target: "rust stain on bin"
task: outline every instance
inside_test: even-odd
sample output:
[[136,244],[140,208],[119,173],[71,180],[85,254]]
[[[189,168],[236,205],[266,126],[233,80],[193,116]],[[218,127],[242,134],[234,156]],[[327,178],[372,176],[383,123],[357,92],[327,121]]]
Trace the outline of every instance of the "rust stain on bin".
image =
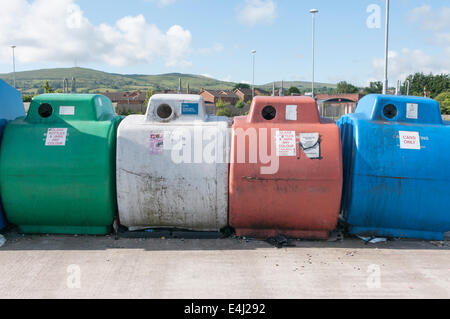
[[[273,237],[281,234],[291,238],[326,239],[330,231],[336,227],[339,214],[343,179],[341,146],[339,130],[335,124],[320,120],[316,102],[309,97],[256,97],[252,105],[250,113],[247,117],[239,117],[234,119],[231,152],[229,204],[230,208],[230,225],[236,229],[237,235],[259,238]],[[292,146],[290,156],[276,156],[279,162],[279,170],[274,174],[262,174],[261,169],[271,165],[263,163],[259,157],[256,163],[249,163],[249,154],[253,153],[255,147],[259,150],[261,139],[267,139],[267,156],[279,147],[272,133],[272,129],[287,132],[295,132],[295,152]],[[300,144],[300,135],[311,133],[319,137],[320,156],[309,157]],[[246,132],[250,129],[255,129],[258,136],[258,144],[249,146],[250,138],[238,138],[239,132]],[[268,121],[262,111],[268,106],[274,107],[276,115]],[[237,155],[245,150],[246,163],[239,163]],[[267,129],[266,136],[258,130]],[[292,114],[292,109],[297,110],[297,114]],[[240,144],[245,140],[245,145]]]

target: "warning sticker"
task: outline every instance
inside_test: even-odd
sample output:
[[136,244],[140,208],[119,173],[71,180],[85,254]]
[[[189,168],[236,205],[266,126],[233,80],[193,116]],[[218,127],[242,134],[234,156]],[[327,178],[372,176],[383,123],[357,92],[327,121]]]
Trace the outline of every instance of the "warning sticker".
[[297,121],[297,105],[286,105],[286,120],[289,121]]
[[47,132],[46,141],[45,146],[64,146],[66,145],[67,133],[67,128],[49,128]]
[[73,106],[60,106],[59,111],[59,115],[68,115],[72,116],[75,115],[75,107]]
[[400,148],[403,149],[421,150],[420,137],[419,132],[413,132],[401,131],[399,132],[400,144]]
[[280,157],[293,157],[297,156],[296,136],[296,132],[294,131],[277,131],[276,137],[277,147],[277,156]]
[[407,106],[407,115],[406,115],[408,119],[418,119],[418,104],[410,103],[408,103]]
[[150,136],[150,154],[153,155],[162,155],[164,152],[164,134],[162,133],[152,133]]

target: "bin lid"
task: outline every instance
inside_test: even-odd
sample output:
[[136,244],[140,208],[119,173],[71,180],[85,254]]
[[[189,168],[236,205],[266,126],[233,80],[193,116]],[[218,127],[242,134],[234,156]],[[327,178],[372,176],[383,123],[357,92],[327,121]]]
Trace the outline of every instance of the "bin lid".
[[247,122],[252,123],[320,123],[320,118],[317,103],[313,98],[304,96],[296,96],[274,97],[258,96],[254,98],[249,114],[247,118]]
[[162,122],[185,121],[205,121],[207,118],[203,97],[199,95],[181,94],[156,94],[151,97],[147,110],[146,117],[146,121],[153,122]]
[[111,100],[103,95],[89,94],[43,94],[33,98],[31,102],[26,121],[32,123],[50,123],[62,121],[102,121],[111,120],[112,117],[116,116]]
[[19,117],[23,117],[26,115],[22,98],[21,94],[14,88],[8,84],[4,81],[0,79],[0,119],[13,120]]
[[396,122],[424,124],[443,124],[439,103],[437,101],[427,98],[411,96],[402,96],[388,95],[372,94],[364,97],[359,102],[355,113],[359,114],[368,119],[373,121]]

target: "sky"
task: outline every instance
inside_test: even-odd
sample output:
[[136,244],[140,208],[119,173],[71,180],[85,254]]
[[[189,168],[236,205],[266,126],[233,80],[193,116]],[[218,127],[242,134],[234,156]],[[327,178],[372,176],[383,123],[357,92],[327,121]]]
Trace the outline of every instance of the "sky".
[[[309,9],[316,8],[320,11],[316,16],[316,82],[336,83],[344,80],[360,86],[383,79],[385,23],[385,0],[165,0],[130,0],[124,1],[96,0],[0,0],[0,73],[12,72],[12,51],[9,46],[16,45],[16,70],[21,71],[48,68],[76,66],[123,74],[157,74],[177,72],[203,75],[227,81],[251,83],[252,79],[252,50],[256,50],[255,61],[255,84],[265,84],[273,81],[312,80],[312,19]],[[391,0],[390,50],[389,77],[391,86],[413,72],[450,73],[450,0]]]

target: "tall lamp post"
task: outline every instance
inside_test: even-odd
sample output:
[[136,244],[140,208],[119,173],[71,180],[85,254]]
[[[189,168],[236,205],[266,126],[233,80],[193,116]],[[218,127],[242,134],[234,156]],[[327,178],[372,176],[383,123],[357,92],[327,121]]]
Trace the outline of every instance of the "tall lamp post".
[[253,70],[252,87],[252,100],[254,99],[255,95],[254,85],[255,81],[255,60],[256,50],[252,50],[251,52],[252,54]]
[[14,46],[11,46],[13,55],[13,85],[15,89],[16,87],[16,79],[15,62],[15,50],[16,46],[12,45]]
[[310,12],[312,15],[312,95],[313,99],[315,96],[314,92],[315,76],[315,14],[319,12],[319,10],[317,9],[311,9]]
[[389,13],[390,1],[386,0],[386,23],[385,32],[386,30],[385,39],[385,62],[384,73],[383,90],[383,94],[387,94],[388,88],[388,63],[389,59],[388,55],[389,45]]

